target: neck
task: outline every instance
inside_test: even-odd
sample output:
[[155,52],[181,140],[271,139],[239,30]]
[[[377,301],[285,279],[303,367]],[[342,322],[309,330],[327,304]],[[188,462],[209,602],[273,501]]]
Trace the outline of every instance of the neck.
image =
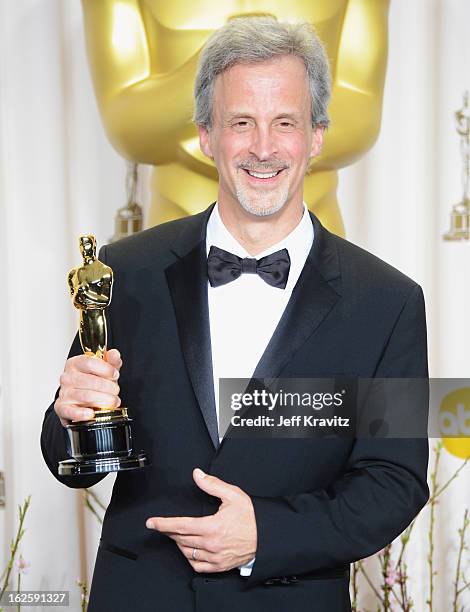
[[276,213],[268,216],[256,216],[245,211],[237,202],[236,206],[224,204],[223,200],[218,202],[219,214],[226,228],[232,235],[245,249],[250,255],[255,256],[285,238],[300,223],[303,213],[303,201],[289,203]]

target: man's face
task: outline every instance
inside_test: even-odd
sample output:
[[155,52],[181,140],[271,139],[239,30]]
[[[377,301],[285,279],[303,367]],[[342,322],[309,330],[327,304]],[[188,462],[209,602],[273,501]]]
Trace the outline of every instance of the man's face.
[[299,204],[303,201],[303,183],[309,160],[320,152],[324,128],[311,128],[311,101],[306,70],[302,60],[294,56],[284,56],[269,61],[251,64],[237,64],[217,77],[214,87],[212,126],[210,130],[199,127],[201,150],[208,156],[213,158],[219,174],[219,201],[228,206],[241,206],[246,211],[257,216],[271,215],[292,203]]

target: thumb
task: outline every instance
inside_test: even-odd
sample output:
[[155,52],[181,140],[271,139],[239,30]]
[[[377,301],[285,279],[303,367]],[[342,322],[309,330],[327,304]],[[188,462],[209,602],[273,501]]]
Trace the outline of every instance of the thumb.
[[195,468],[193,471],[193,479],[198,487],[210,495],[228,501],[232,499],[235,492],[236,487],[222,480],[215,476],[207,474],[199,468]]
[[113,348],[106,352],[105,360],[118,370],[122,367],[122,362],[120,354],[118,350]]

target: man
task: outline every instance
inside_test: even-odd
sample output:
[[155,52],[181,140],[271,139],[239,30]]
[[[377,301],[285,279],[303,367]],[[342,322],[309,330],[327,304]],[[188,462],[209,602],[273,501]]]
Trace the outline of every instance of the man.
[[368,253],[329,233],[303,205],[303,179],[311,158],[319,155],[328,118],[329,77],[326,58],[317,37],[307,26],[282,24],[268,18],[232,19],[210,39],[203,52],[196,84],[196,119],[202,152],[213,159],[219,172],[218,202],[199,215],[161,225],[102,249],[100,256],[115,272],[114,298],[110,308],[110,347],[107,362],[81,356],[76,338],[62,376],[58,397],[46,413],[42,436],[43,455],[54,476],[70,487],[88,487],[103,477],[57,477],[57,463],[67,455],[63,425],[70,420],[89,419],[90,409],[124,403],[133,419],[134,448],[148,451],[153,465],[143,470],[118,473],[104,523],[91,589],[89,610],[227,611],[246,610],[341,612],[351,609],[348,590],[349,564],[382,548],[404,529],[428,499],[426,473],[428,453],[427,440],[373,439],[218,438],[218,378],[228,377],[297,378],[342,376],[369,377],[427,377],[426,334],[422,291],[416,283]]

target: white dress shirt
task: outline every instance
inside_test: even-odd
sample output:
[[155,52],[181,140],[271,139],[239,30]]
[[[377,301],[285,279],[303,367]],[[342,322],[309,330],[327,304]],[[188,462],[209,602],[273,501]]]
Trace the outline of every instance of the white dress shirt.
[[[313,242],[314,234],[312,222],[305,203],[304,212],[298,225],[283,239],[256,256],[256,260],[286,247],[290,256],[291,264],[287,284],[284,290],[268,285],[258,274],[243,274],[234,281],[218,287],[212,287],[208,282],[208,297],[214,388],[217,416],[219,422],[219,378],[251,378],[260,359],[283,313],[302,270]],[[211,246],[216,246],[242,258],[252,257],[232,235],[223,223],[216,204],[208,221],[206,235],[206,248],[208,253]],[[250,575],[254,559],[249,563],[241,567],[240,572],[243,577]]]

